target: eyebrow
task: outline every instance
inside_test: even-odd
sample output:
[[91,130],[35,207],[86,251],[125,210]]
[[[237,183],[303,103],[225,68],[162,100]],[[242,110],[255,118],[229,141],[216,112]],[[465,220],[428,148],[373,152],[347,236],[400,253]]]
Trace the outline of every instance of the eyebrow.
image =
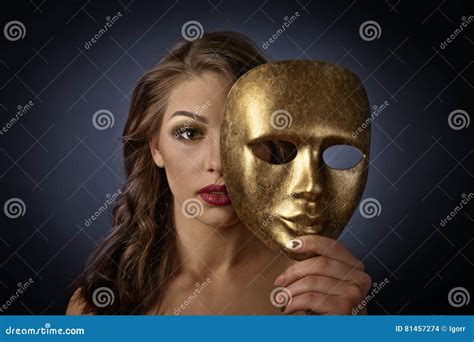
[[186,111],[176,111],[171,117],[170,119],[176,116],[183,116],[191,118],[197,121],[199,121],[207,124],[208,122],[207,118],[201,116],[195,113]]

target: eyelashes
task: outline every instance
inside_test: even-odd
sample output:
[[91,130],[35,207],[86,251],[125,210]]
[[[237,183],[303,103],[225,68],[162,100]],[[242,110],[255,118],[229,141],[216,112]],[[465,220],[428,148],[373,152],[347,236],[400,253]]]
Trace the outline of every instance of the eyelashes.
[[204,134],[203,130],[198,127],[189,126],[185,125],[186,126],[182,126],[175,128],[172,132],[173,136],[178,140],[187,141],[191,141],[195,140],[202,139],[204,138]]

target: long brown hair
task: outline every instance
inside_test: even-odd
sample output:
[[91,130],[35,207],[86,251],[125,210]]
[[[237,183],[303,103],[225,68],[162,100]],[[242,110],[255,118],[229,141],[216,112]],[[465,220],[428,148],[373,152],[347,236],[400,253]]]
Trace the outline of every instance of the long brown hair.
[[169,95],[172,90],[179,82],[207,71],[214,71],[235,80],[253,67],[268,62],[267,58],[259,51],[249,39],[240,34],[232,32],[205,33],[201,38],[193,41],[180,40],[158,64],[158,65],[143,75],[134,89],[128,117],[122,136],[126,180],[113,212],[113,229],[89,258],[86,268],[77,282],[83,307],[82,314],[144,314],[151,308],[161,304],[167,280],[173,272],[174,266],[172,250],[175,245],[174,225],[172,214],[172,195],[166,177],[165,171],[154,164],[149,145],[150,138],[159,131]]

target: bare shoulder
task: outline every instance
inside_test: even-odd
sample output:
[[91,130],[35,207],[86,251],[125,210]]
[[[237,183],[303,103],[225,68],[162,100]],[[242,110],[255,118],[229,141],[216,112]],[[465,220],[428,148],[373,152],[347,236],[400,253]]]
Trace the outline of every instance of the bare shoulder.
[[83,315],[85,304],[84,300],[81,293],[81,288],[77,288],[71,297],[66,310],[66,315]]

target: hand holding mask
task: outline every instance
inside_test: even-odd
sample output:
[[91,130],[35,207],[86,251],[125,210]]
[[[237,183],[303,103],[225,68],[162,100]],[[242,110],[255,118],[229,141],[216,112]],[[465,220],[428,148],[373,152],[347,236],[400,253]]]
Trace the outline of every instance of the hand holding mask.
[[224,178],[233,206],[243,223],[270,248],[281,250],[293,259],[302,260],[315,255],[296,254],[287,248],[289,241],[299,236],[310,234],[320,234],[334,239],[339,236],[352,215],[362,195],[367,177],[370,140],[370,128],[365,128],[370,117],[369,105],[364,87],[355,75],[342,67],[322,62],[296,60],[270,63],[259,66],[249,71],[236,82],[227,97],[221,131],[221,156]]

